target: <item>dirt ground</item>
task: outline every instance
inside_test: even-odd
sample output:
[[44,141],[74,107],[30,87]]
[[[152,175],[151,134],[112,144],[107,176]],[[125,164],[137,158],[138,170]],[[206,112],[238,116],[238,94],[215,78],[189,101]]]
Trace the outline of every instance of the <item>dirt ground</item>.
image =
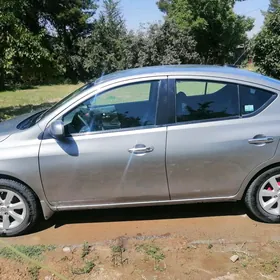
[[[146,280],[167,279],[206,279],[224,280],[247,279],[280,279],[280,224],[265,224],[257,222],[248,217],[245,210],[241,204],[233,203],[224,203],[220,204],[208,204],[103,210],[58,213],[50,221],[42,221],[32,234],[15,238],[0,238],[0,280],[20,280],[93,279],[142,279]],[[37,249],[44,245],[54,245],[39,254]],[[24,252],[31,258],[22,258],[17,251]],[[235,263],[229,259],[234,255],[239,256]],[[4,244],[14,246],[11,250],[3,248]]]

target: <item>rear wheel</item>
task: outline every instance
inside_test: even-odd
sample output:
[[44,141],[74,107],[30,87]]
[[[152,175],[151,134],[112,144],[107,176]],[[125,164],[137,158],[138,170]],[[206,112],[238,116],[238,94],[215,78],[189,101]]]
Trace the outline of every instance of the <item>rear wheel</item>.
[[280,222],[280,167],[276,167],[262,173],[258,178],[255,179],[249,187],[245,196],[245,202],[248,208],[253,215],[259,220],[264,222],[275,223]]
[[33,227],[37,220],[39,211],[38,204],[34,194],[32,192],[28,187],[18,182],[11,180],[4,179],[0,179],[0,236],[14,236],[22,234],[27,232]]

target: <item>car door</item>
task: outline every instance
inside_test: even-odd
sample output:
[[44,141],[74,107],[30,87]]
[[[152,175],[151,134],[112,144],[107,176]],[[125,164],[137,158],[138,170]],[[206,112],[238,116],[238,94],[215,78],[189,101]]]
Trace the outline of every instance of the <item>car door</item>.
[[237,193],[244,179],[254,168],[273,157],[279,141],[279,128],[266,115],[269,110],[264,110],[275,98],[275,93],[248,84],[243,85],[228,81],[208,80],[194,80],[182,78],[169,80],[169,89],[171,93],[171,101],[176,109],[175,113],[171,111],[174,117],[173,123],[168,126],[167,151],[167,170],[171,196],[172,199],[193,199],[223,197],[233,196]]
[[124,203],[147,202],[157,200],[169,200],[169,193],[167,183],[165,163],[166,133],[166,127],[157,126],[160,114],[160,100],[167,93],[166,80],[151,79],[139,82],[132,82],[108,89],[83,101],[77,106],[63,113],[59,118],[64,122],[66,135],[64,139],[58,140],[52,138],[42,140],[39,157],[42,182],[47,197],[50,203],[59,206],[91,205]]

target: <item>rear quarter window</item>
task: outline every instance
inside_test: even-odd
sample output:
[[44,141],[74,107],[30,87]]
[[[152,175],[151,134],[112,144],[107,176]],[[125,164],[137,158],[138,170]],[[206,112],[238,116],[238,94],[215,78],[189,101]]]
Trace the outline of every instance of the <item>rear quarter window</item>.
[[254,113],[270,102],[272,98],[274,98],[276,94],[273,93],[262,89],[258,89],[253,87],[241,85],[240,84],[239,88],[241,111],[242,116],[245,116]]

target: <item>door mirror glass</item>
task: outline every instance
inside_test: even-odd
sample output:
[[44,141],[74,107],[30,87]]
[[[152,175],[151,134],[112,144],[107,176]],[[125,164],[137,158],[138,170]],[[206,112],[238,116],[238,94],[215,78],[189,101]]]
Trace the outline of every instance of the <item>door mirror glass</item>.
[[54,121],[56,122],[51,123],[50,128],[49,126],[49,131],[52,137],[55,138],[60,139],[58,138],[63,138],[65,134],[64,128],[64,124],[63,121],[59,120]]

